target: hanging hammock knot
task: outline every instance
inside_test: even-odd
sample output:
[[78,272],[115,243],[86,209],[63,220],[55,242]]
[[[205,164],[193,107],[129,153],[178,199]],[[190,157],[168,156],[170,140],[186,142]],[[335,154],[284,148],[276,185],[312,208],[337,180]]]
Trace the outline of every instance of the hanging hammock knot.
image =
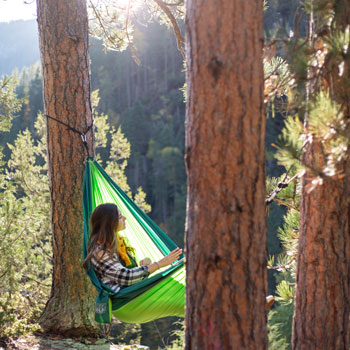
[[66,123],[59,120],[47,114],[45,114],[46,117],[55,121],[67,127],[67,129],[72,131],[80,135],[85,149],[86,149],[88,159],[90,157],[88,145],[86,136],[88,132],[89,132],[93,125],[93,122],[88,126],[85,132],[82,132],[72,127]]

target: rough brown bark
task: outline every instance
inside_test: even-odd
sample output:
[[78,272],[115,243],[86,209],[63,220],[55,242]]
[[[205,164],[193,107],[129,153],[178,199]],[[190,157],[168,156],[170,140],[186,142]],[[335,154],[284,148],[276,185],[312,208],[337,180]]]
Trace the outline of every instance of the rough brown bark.
[[[314,175],[307,172],[302,181],[302,192],[300,214],[300,226],[297,270],[295,308],[295,313],[293,323],[293,349],[298,350],[327,349],[349,349],[349,322],[350,300],[349,290],[350,282],[350,251],[349,220],[350,208],[349,204],[350,192],[349,176],[342,180],[325,178],[323,184],[316,187],[312,192],[308,193]],[[310,144],[306,152],[305,162],[315,167],[319,165],[321,146],[317,142]]]
[[186,314],[186,349],[238,349],[267,349],[267,333],[265,308],[266,286],[266,250],[264,157],[265,121],[263,99],[263,75],[262,58],[263,36],[263,1],[229,0],[218,1],[188,0],[186,13],[187,35],[186,42],[188,99],[186,137],[186,162],[188,178],[188,190],[186,236],[187,299]]
[[[48,155],[51,200],[51,216],[53,232],[53,282],[51,296],[41,317],[40,324],[46,332],[63,334],[73,336],[95,334],[95,328],[93,318],[94,294],[92,286],[82,268],[82,231],[83,227],[82,192],[83,175],[86,156],[81,137],[56,121],[48,118],[47,131]],[[89,60],[88,51],[88,24],[86,4],[85,0],[37,0],[40,45],[44,90],[45,113],[83,132],[85,131],[92,121],[90,101]],[[93,147],[92,129],[87,135],[91,154]]]
[[[300,215],[300,226],[296,284],[295,309],[293,324],[292,350],[333,349],[350,349],[350,325],[349,321],[350,307],[350,233],[349,229],[350,209],[350,155],[349,151],[344,161],[338,165],[338,172],[345,176],[323,177],[323,182],[310,191],[315,175],[312,171],[307,171],[303,177],[302,184]],[[345,115],[349,116],[350,111],[349,88],[348,82],[350,78],[349,69],[349,62],[345,61],[344,74],[340,76],[337,64],[333,65],[332,57],[326,60],[328,64],[322,86],[313,86],[314,81],[309,82],[309,96],[320,88],[331,91],[332,99],[341,104]],[[311,169],[323,170],[326,161],[322,144],[318,139],[309,135],[304,157],[304,163]],[[350,6],[349,1],[338,1],[334,9],[336,28],[344,30],[350,23]],[[327,5],[332,6],[336,3],[329,1]],[[316,14],[315,23],[318,20]],[[348,134],[350,132],[348,123]]]

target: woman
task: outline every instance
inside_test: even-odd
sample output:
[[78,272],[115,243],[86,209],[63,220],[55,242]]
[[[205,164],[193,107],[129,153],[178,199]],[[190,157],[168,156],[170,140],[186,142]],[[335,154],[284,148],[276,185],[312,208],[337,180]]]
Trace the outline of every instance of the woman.
[[121,213],[115,204],[108,203],[102,204],[95,208],[90,220],[91,224],[91,230],[88,248],[88,254],[83,265],[87,269],[87,264],[90,260],[99,280],[110,287],[113,291],[117,292],[122,288],[138,282],[146,278],[152,273],[161,268],[169,265],[178,259],[182,252],[182,249],[177,248],[168,255],[160,260],[156,262],[141,266],[129,269],[123,266],[118,255],[118,245],[117,232],[125,229],[125,218]]

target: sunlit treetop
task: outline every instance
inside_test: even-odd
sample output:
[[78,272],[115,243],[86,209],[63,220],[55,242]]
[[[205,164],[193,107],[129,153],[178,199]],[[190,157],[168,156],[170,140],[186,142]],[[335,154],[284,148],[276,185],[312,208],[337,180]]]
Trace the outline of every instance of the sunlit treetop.
[[166,1],[160,0],[89,0],[88,5],[89,10],[90,30],[92,35],[102,40],[106,49],[111,50],[121,51],[129,48],[136,62],[138,61],[133,44],[133,33],[135,24],[146,25],[154,20],[168,25],[172,27],[175,34],[179,49],[184,56],[183,44],[184,40],[180,30],[178,22],[184,18],[185,11],[184,0],[170,0]]

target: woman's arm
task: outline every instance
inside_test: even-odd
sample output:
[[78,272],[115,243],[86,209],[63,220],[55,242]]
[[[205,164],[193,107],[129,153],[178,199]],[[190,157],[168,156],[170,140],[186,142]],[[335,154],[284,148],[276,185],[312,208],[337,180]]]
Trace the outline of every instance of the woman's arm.
[[167,266],[173,263],[173,262],[177,260],[182,253],[182,249],[178,248],[177,248],[174,250],[166,256],[157,262],[155,262],[147,266],[150,274],[154,272],[160,268]]
[[103,277],[108,279],[116,283],[121,286],[129,286],[138,282],[144,279],[149,276],[149,274],[154,272],[160,268],[170,265],[173,262],[177,260],[182,253],[182,249],[177,248],[165,257],[158,261],[146,266],[142,266],[129,269],[123,266],[120,262],[116,257],[111,257],[107,254],[96,254],[96,260],[94,256],[91,261],[95,267],[100,273]]

